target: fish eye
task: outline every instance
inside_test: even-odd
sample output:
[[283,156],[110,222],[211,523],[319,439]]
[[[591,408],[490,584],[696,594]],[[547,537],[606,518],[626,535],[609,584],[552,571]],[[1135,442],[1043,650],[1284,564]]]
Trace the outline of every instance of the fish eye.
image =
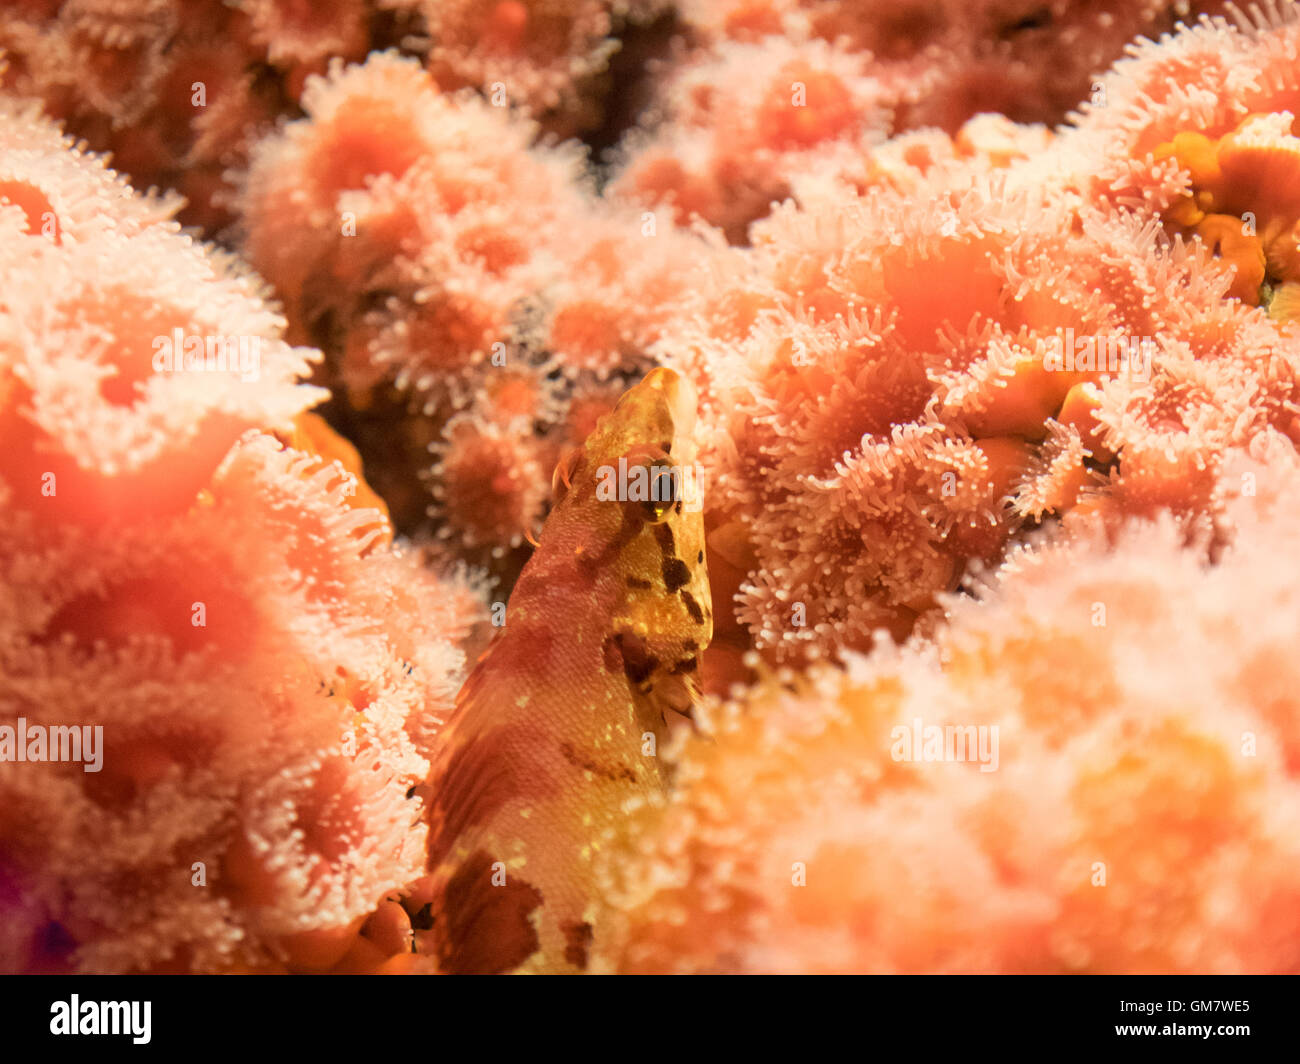
[[680,472],[679,468],[668,460],[655,460],[646,465],[649,472],[649,497],[638,500],[645,520],[654,523],[662,521],[669,515],[680,498],[681,491]]

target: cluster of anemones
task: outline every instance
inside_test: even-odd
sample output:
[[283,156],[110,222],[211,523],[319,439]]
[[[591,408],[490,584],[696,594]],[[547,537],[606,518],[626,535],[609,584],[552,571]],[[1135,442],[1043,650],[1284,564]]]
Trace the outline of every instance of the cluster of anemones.
[[1266,465],[1233,457],[1219,486],[1227,521],[1211,568],[1204,540],[1190,546],[1174,519],[1134,520],[1110,538],[1095,528],[1045,550],[1018,552],[999,578],[970,596],[947,599],[948,621],[932,643],[914,642],[797,675],[778,671],[735,700],[696,715],[701,732],[683,738],[671,795],[633,811],[624,830],[601,846],[605,892],[595,920],[596,970],[627,972],[977,973],[1295,972],[1300,951],[1300,840],[1300,713],[1295,570],[1269,564],[1288,553],[1300,513],[1300,470],[1289,442],[1273,438]]
[[325,70],[329,59],[361,60],[372,50],[401,45],[430,66],[444,84],[471,86],[549,120],[558,131],[600,124],[598,75],[619,43],[611,34],[654,14],[655,3],[612,4],[605,0],[508,0],[492,4],[421,3],[416,0],[332,0],[310,4],[297,0],[128,0],[110,4],[81,0],[60,4],[37,0],[0,13],[0,87],[44,100],[48,112],[96,149],[113,152],[115,164],[141,187],[156,185],[182,191],[190,203],[180,217],[213,230],[232,220],[228,171],[246,163],[248,148],[281,117],[297,114],[306,77]]
[[418,531],[432,502],[437,533],[452,552],[508,575],[524,558],[523,545],[544,517],[551,468],[632,378],[652,365],[646,351],[670,323],[675,264],[704,245],[653,212],[603,205],[584,187],[582,161],[574,150],[536,144],[537,127],[522,116],[468,93],[443,93],[419,63],[387,53],[309,81],[302,100],[308,116],[258,145],[241,203],[247,255],[284,299],[293,335],[318,343],[327,355],[322,380],[336,390],[331,417],[354,437],[400,528]]
[[[1076,128],[1059,135],[985,115],[956,131],[907,133],[863,150],[880,87],[855,55],[818,41],[820,64],[779,37],[743,44],[730,82],[688,65],[673,80],[671,136],[694,138],[701,151],[657,151],[652,140],[633,153],[615,188],[673,200],[679,224],[700,211],[686,161],[708,156],[713,201],[734,214],[728,236],[754,246],[731,253],[654,215],[593,198],[574,153],[535,144],[536,127],[478,97],[442,93],[418,63],[383,54],[310,83],[303,99],[309,115],[258,148],[243,205],[249,255],[285,299],[293,330],[323,346],[337,399],[330,416],[354,438],[401,528],[420,529],[430,500],[439,537],[455,555],[488,565],[507,581],[526,555],[525,540],[545,514],[547,471],[654,351],[693,374],[711,412],[711,527],[721,646],[757,646],[783,659],[869,645],[877,628],[906,633],[974,561],[995,562],[1010,536],[1076,509],[1205,515],[1216,456],[1270,426],[1293,434],[1295,343],[1289,331],[1249,308],[1261,298],[1231,254],[1272,255],[1270,312],[1285,307],[1294,215],[1285,192],[1231,188],[1234,176],[1267,156],[1267,184],[1288,187],[1289,136],[1282,118],[1254,118],[1218,143],[1243,109],[1280,111],[1290,91],[1281,58],[1293,26],[1242,31],[1214,22],[1142,51],[1103,80]],[[1274,88],[1239,78],[1236,104],[1153,100],[1157,72],[1201,60],[1213,46]],[[1209,232],[1242,203],[1256,208],[1260,237],[1244,244]],[[756,204],[790,186],[800,198],[748,229]],[[727,183],[741,161],[761,195],[748,200]],[[843,163],[808,174],[813,156]]]
[[[1225,448],[1246,447],[1270,429],[1300,441],[1300,338],[1284,315],[1295,251],[1294,159],[1289,115],[1252,116],[1219,141],[1170,131],[1185,122],[1141,95],[1126,100],[1123,81],[1109,95],[1121,118],[1098,106],[1073,130],[1039,141],[981,118],[953,139],[909,136],[883,147],[889,168],[861,194],[846,186],[822,189],[803,206],[788,204],[751,228],[752,248],[736,253],[746,264],[704,291],[692,322],[661,350],[700,380],[713,436],[708,464],[716,482],[709,513],[722,644],[755,645],[781,660],[869,645],[876,629],[907,633],[973,562],[995,563],[1009,537],[1075,511],[1149,515],[1166,508],[1197,521],[1211,514],[1214,469]],[[1211,22],[1199,31],[1257,77],[1240,81],[1241,102],[1216,105],[1223,114],[1283,107],[1298,75],[1280,60],[1300,29],[1285,21],[1249,33]],[[1249,208],[1258,233],[1233,242],[1207,228]],[[1131,63],[1175,62],[1178,48],[1162,44]],[[1084,161],[1091,151],[1115,179],[1103,190]],[[711,305],[750,307],[742,326],[730,310],[710,318]],[[734,594],[738,624],[728,624],[724,604]],[[1259,266],[1249,274],[1233,254]]]
[[683,65],[660,90],[649,132],[630,135],[613,193],[636,201],[671,205],[680,225],[697,216],[722,229],[733,243],[745,243],[750,222],[767,214],[772,204],[786,198],[802,175],[843,169],[855,174],[867,168],[872,142],[883,140],[890,120],[883,84],[872,75],[870,57],[819,40],[800,45],[783,37],[770,37],[756,43],[738,43],[720,53]]
[[1163,0],[1101,5],[1074,1],[1011,3],[1001,0],[910,0],[866,5],[842,0],[684,0],[678,7],[691,46],[676,50],[640,132],[628,137],[617,192],[645,201],[671,204],[681,216],[698,215],[743,243],[748,224],[809,181],[836,174],[860,187],[879,178],[871,146],[890,133],[937,129],[953,135],[980,112],[1001,114],[1023,123],[1058,123],[1097,87],[1096,79],[1136,36],[1172,29],[1174,20],[1222,6],[1215,3],[1173,3]]
[[383,0],[388,8],[419,13],[428,42],[427,57],[429,68],[439,82],[453,88],[470,87],[549,119],[558,128],[571,130],[600,124],[602,91],[610,88],[600,80],[620,43],[615,35],[654,18],[672,6],[669,0],[471,0]]
[[[364,52],[364,36],[346,40],[334,28],[318,30],[318,48],[276,50],[275,66],[268,58],[268,36],[288,5],[248,4],[249,12],[217,0],[153,0],[112,4],[87,2],[23,5],[0,12],[0,59],[6,66],[0,85],[11,91],[43,99],[47,112],[100,150],[113,152],[116,166],[130,174],[139,187],[155,185],[181,191],[190,202],[182,215],[186,222],[215,228],[229,221],[228,193],[222,170],[243,160],[248,146],[290,103],[292,92],[286,86],[301,62],[307,69],[335,49]],[[359,1],[344,5],[359,10],[365,6]]]
[[707,463],[715,481],[709,515],[714,556],[738,578],[714,582],[719,596],[738,591],[738,615],[760,647],[781,657],[869,644],[877,627],[905,633],[974,560],[994,562],[1012,534],[1079,507],[1117,512],[1206,512],[1215,457],[1227,446],[1246,445],[1266,427],[1291,432],[1299,356],[1294,337],[1257,312],[1225,299],[1232,278],[1202,248],[1168,242],[1154,222],[970,187],[934,194],[941,206],[920,215],[908,197],[887,192],[813,211],[784,211],[757,229],[764,274],[746,281],[771,302],[744,336],[700,328],[681,360],[706,383],[706,421],[715,432]]
[[851,50],[871,55],[882,76],[897,87],[900,128],[938,127],[951,133],[978,112],[1000,112],[1022,122],[1055,122],[1090,93],[1093,77],[1120,56],[1132,39],[1172,29],[1176,21],[1222,5],[1148,0],[1135,3],[1090,3],[1083,0],[1050,0],[1046,3],[1006,0],[893,0],[865,5],[845,0],[681,0],[682,18],[709,42],[755,41],[776,33],[794,40],[842,41]]
[[[180,189],[209,228],[237,217],[242,249],[284,305],[282,321],[258,278],[176,231],[174,198],[140,196],[23,107],[0,104],[0,429],[8,454],[0,489],[0,723],[104,726],[102,772],[32,760],[0,780],[0,969],[403,970],[424,899],[399,894],[422,867],[415,791],[458,672],[478,593],[470,580],[432,575],[449,554],[512,578],[547,507],[551,470],[633,378],[659,360],[679,366],[699,389],[717,638],[704,677],[717,685],[757,664],[834,656],[845,666],[778,675],[704,720],[706,739],[686,742],[672,798],[635,816],[613,853],[597,947],[606,967],[628,970],[1258,970],[1295,966],[1295,721],[1286,582],[1256,559],[1282,553],[1296,521],[1294,448],[1300,437],[1299,21],[1287,3],[1143,43],[1101,76],[1124,42],[1203,5],[807,0],[682,0],[686,42],[670,56],[647,123],[627,139],[603,196],[578,148],[545,143],[541,131],[593,123],[612,31],[661,7],[582,0],[338,1],[312,13],[298,2],[33,2],[0,15],[5,84],[36,97],[141,179]],[[998,769],[902,764],[889,739],[918,716],[1007,738]],[[1051,533],[975,603],[944,597],[1038,528]],[[421,538],[419,552],[394,549],[388,518]],[[248,159],[237,197],[223,200],[226,168]],[[874,651],[883,633],[935,641]],[[1268,461],[1224,472],[1246,450]]]
[[[306,411],[323,393],[301,382],[317,355],[283,341],[283,321],[262,299],[263,284],[229,258],[182,235],[171,218],[175,205],[137,196],[97,158],[82,154],[30,107],[3,102],[0,109],[0,431],[6,450],[0,497],[0,848],[0,970],[194,970],[372,968],[399,952],[381,902],[422,869],[424,841],[407,791],[424,777],[438,719],[451,703],[464,661],[459,645],[475,617],[477,590],[464,578],[440,579],[393,546],[387,520],[347,469],[348,448]],[[71,731],[87,737],[81,760],[53,760],[53,748],[30,737]]]

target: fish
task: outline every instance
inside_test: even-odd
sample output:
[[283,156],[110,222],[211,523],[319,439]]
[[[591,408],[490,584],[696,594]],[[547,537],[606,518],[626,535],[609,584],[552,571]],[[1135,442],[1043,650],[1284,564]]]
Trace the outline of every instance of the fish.
[[592,944],[593,867],[604,835],[619,824],[630,802],[664,790],[669,772],[662,755],[671,713],[689,715],[699,696],[699,668],[713,628],[695,434],[696,395],[687,377],[659,367],[625,393],[584,442],[559,461],[553,479],[554,500],[533,553],[514,585],[497,635],[470,673],[443,728],[428,780],[429,951],[447,974],[580,973],[586,969]]

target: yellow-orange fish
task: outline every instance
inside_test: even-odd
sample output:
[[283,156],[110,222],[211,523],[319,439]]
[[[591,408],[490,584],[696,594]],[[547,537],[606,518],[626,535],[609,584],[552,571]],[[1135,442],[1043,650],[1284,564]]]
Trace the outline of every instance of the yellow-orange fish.
[[503,628],[464,684],[430,775],[430,868],[433,884],[432,937],[440,970],[453,973],[576,972],[585,969],[591,932],[585,913],[591,896],[592,866],[603,833],[618,821],[629,798],[664,786],[660,757],[667,709],[688,713],[696,697],[700,656],[712,636],[712,617],[695,468],[695,397],[689,382],[672,371],[658,368],[625,394],[589,437],[556,468],[556,502],[509,601]]

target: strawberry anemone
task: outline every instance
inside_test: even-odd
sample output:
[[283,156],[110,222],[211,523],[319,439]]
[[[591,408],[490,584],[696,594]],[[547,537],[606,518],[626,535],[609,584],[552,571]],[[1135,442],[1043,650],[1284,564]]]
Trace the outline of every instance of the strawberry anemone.
[[[954,588],[972,567],[996,564],[1010,541],[1097,511],[1109,518],[1172,511],[1192,529],[1213,521],[1215,470],[1228,448],[1252,448],[1266,433],[1300,441],[1300,338],[1286,312],[1292,293],[1295,218],[1291,117],[1281,109],[1298,91],[1289,66],[1300,24],[1291,6],[1237,27],[1213,18],[1158,43],[1145,43],[1100,82],[1104,91],[1070,127],[1034,147],[981,118],[950,139],[910,134],[878,146],[889,167],[862,191],[844,181],[752,225],[743,267],[720,274],[661,355],[695,376],[706,406],[707,465],[715,486],[709,514],[719,652],[755,646],[777,662],[871,646],[879,628],[897,635],[934,622],[934,595]],[[1252,75],[1215,84],[1211,72],[1227,62]],[[1190,72],[1207,55],[1207,72]]]
[[675,230],[665,213],[599,202],[585,183],[583,161],[573,147],[539,143],[539,127],[521,115],[464,92],[443,92],[420,63],[387,52],[308,81],[302,100],[308,116],[258,145],[243,195],[244,250],[284,299],[291,335],[319,344],[326,355],[317,378],[335,393],[325,416],[357,445],[367,476],[402,531],[430,537],[449,555],[485,567],[508,585],[527,555],[526,541],[544,516],[550,472],[559,455],[582,440],[570,433],[569,403],[613,402],[627,384],[653,365],[648,349],[672,328],[674,303],[689,284],[679,265],[707,247],[699,237]]
[[1108,533],[1095,524],[1042,551],[1018,551],[1002,573],[967,596],[945,598],[947,623],[935,638],[849,655],[844,667],[768,673],[755,688],[697,714],[700,732],[680,739],[672,794],[639,806],[600,848],[602,897],[594,916],[595,970],[628,973],[1294,973],[1300,944],[1299,761],[1297,743],[1295,572],[1267,562],[1286,553],[1300,514],[1300,470],[1289,442],[1273,439],[1262,463],[1231,456],[1218,483],[1224,518],[1216,565],[1207,566],[1207,541],[1189,542],[1175,519],[1129,520]]
[[29,106],[0,103],[0,143],[6,147],[0,188],[0,416],[7,455],[0,484],[0,740],[77,732],[71,758],[55,759],[43,740],[27,739],[21,762],[7,748],[0,791],[0,970],[101,972],[375,969],[403,951],[382,903],[418,873],[425,844],[407,792],[420,779],[463,670],[461,645],[481,609],[477,586],[463,575],[438,576],[393,542],[391,526],[350,470],[350,450],[306,411],[324,394],[303,381],[319,355],[284,342],[284,321],[263,299],[263,285],[229,256],[191,240],[171,220],[175,205],[137,196],[100,160],[84,154]]

